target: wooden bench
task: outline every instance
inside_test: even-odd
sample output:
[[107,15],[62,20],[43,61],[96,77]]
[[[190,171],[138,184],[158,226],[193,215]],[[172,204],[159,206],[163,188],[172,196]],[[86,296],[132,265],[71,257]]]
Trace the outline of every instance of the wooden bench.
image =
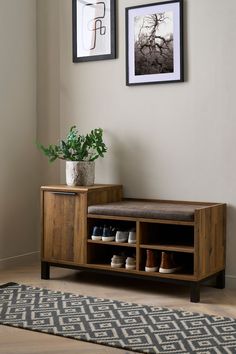
[[[154,280],[165,282],[184,284],[190,286],[190,300],[197,303],[200,299],[200,284],[214,277],[216,287],[223,288],[225,281],[225,239],[226,217],[226,204],[219,203],[131,199],[122,199],[122,187],[114,185],[96,185],[91,187],[76,187],[54,186],[42,187],[42,279],[49,279],[49,266],[55,266],[86,270]],[[145,272],[145,267],[147,250],[152,250],[159,255],[163,252],[173,252],[182,264],[182,268],[178,272],[167,274],[157,272]],[[104,224],[124,229],[136,229],[136,244],[123,243],[112,241],[95,241],[91,239],[93,228],[98,225],[104,227]],[[112,268],[110,262],[113,255],[124,251],[127,256],[135,254],[136,258],[136,270],[130,270],[123,268]]]

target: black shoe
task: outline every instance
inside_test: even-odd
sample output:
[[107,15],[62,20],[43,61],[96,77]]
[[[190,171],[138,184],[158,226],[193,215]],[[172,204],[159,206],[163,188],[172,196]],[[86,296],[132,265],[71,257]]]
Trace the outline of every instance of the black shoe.
[[91,239],[94,240],[99,241],[97,240],[102,240],[103,231],[103,227],[99,226],[94,226],[93,229]]
[[102,240],[105,241],[114,241],[115,239],[116,229],[114,227],[110,226],[111,227],[106,226],[105,225],[103,229]]

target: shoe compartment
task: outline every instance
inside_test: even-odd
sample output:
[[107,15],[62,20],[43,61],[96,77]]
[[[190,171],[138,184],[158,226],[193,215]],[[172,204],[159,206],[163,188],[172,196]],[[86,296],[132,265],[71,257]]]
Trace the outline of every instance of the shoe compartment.
[[124,264],[122,268],[125,269],[125,262],[128,256],[129,257],[135,257],[136,259],[136,250],[135,248],[131,248],[124,246],[114,246],[102,243],[95,243],[93,244],[92,242],[87,244],[87,263],[91,265],[107,266],[107,267],[111,268],[111,260],[114,255],[121,255],[125,257],[125,259]]
[[[172,224],[166,224],[142,221],[137,222],[126,220],[115,219],[108,217],[100,217],[88,218],[87,231],[88,229],[87,250],[87,263],[92,267],[97,268],[101,267],[104,269],[117,269],[111,266],[111,260],[114,255],[124,254],[126,259],[134,256],[137,251],[137,263],[136,270],[142,271],[146,274],[158,275],[163,277],[176,278],[184,276],[190,276],[194,275],[194,228],[192,225]],[[130,232],[135,229],[137,238],[140,242],[132,244],[127,242],[119,242],[107,240],[91,240],[94,228],[100,227],[102,231],[106,225],[106,228],[114,228],[118,231],[126,231]],[[159,270],[161,263],[162,251],[172,255],[175,264],[168,269],[178,268],[172,272],[160,273]],[[154,254],[156,258],[156,263],[148,266],[150,272],[145,271],[147,256],[147,250],[151,250]],[[122,268],[116,267],[122,271],[126,269],[124,263]],[[157,267],[153,274],[152,268]]]
[[178,246],[194,247],[194,230],[193,226],[180,225],[164,224],[152,223],[148,223],[140,222],[140,244],[142,245],[173,246],[173,247]]
[[[169,274],[178,274],[193,275],[194,271],[194,266],[193,268],[194,260],[194,255],[189,253],[175,252],[173,251],[168,253],[172,253],[174,261],[174,266],[178,269],[172,273]],[[143,247],[140,251],[140,259],[139,270],[144,271],[145,271],[146,264],[147,265],[152,266],[152,265],[151,263],[147,264],[147,249]],[[153,267],[155,264],[158,268],[156,272],[159,273],[159,269],[161,265],[162,256],[162,252],[161,250],[151,249],[151,252],[153,252],[154,257],[156,261],[153,265]],[[165,273],[161,273],[159,274],[163,274]]]

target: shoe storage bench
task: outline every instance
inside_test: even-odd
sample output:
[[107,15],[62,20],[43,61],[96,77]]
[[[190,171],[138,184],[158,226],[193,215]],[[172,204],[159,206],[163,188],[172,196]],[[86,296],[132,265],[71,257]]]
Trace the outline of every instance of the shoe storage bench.
[[[219,203],[154,200],[124,199],[121,185],[96,185],[89,187],[70,187],[62,185],[41,187],[42,225],[42,240],[41,275],[43,279],[50,279],[50,266],[66,267],[74,269],[95,271],[134,277],[140,277],[165,282],[184,284],[190,286],[190,301],[195,302],[200,302],[200,284],[205,281],[214,278],[216,288],[224,288],[226,209],[226,204]],[[160,260],[162,252],[172,252],[181,268],[174,273],[146,272],[145,268],[147,251],[152,250]],[[127,230],[136,230],[136,243],[95,240],[90,239],[95,226],[104,227],[104,225]],[[136,257],[136,269],[132,270],[111,267],[111,257],[123,252],[128,257]]]

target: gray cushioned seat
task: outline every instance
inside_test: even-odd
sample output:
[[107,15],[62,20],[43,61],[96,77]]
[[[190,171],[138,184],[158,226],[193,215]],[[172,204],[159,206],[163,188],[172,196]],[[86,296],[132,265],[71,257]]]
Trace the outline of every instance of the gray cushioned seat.
[[196,205],[177,203],[159,202],[153,201],[131,200],[123,200],[125,201],[104,204],[92,205],[88,207],[88,213],[91,214],[102,215],[117,216],[121,216],[143,218],[172,220],[183,221],[194,221],[194,213],[197,208],[203,207],[203,205]]

